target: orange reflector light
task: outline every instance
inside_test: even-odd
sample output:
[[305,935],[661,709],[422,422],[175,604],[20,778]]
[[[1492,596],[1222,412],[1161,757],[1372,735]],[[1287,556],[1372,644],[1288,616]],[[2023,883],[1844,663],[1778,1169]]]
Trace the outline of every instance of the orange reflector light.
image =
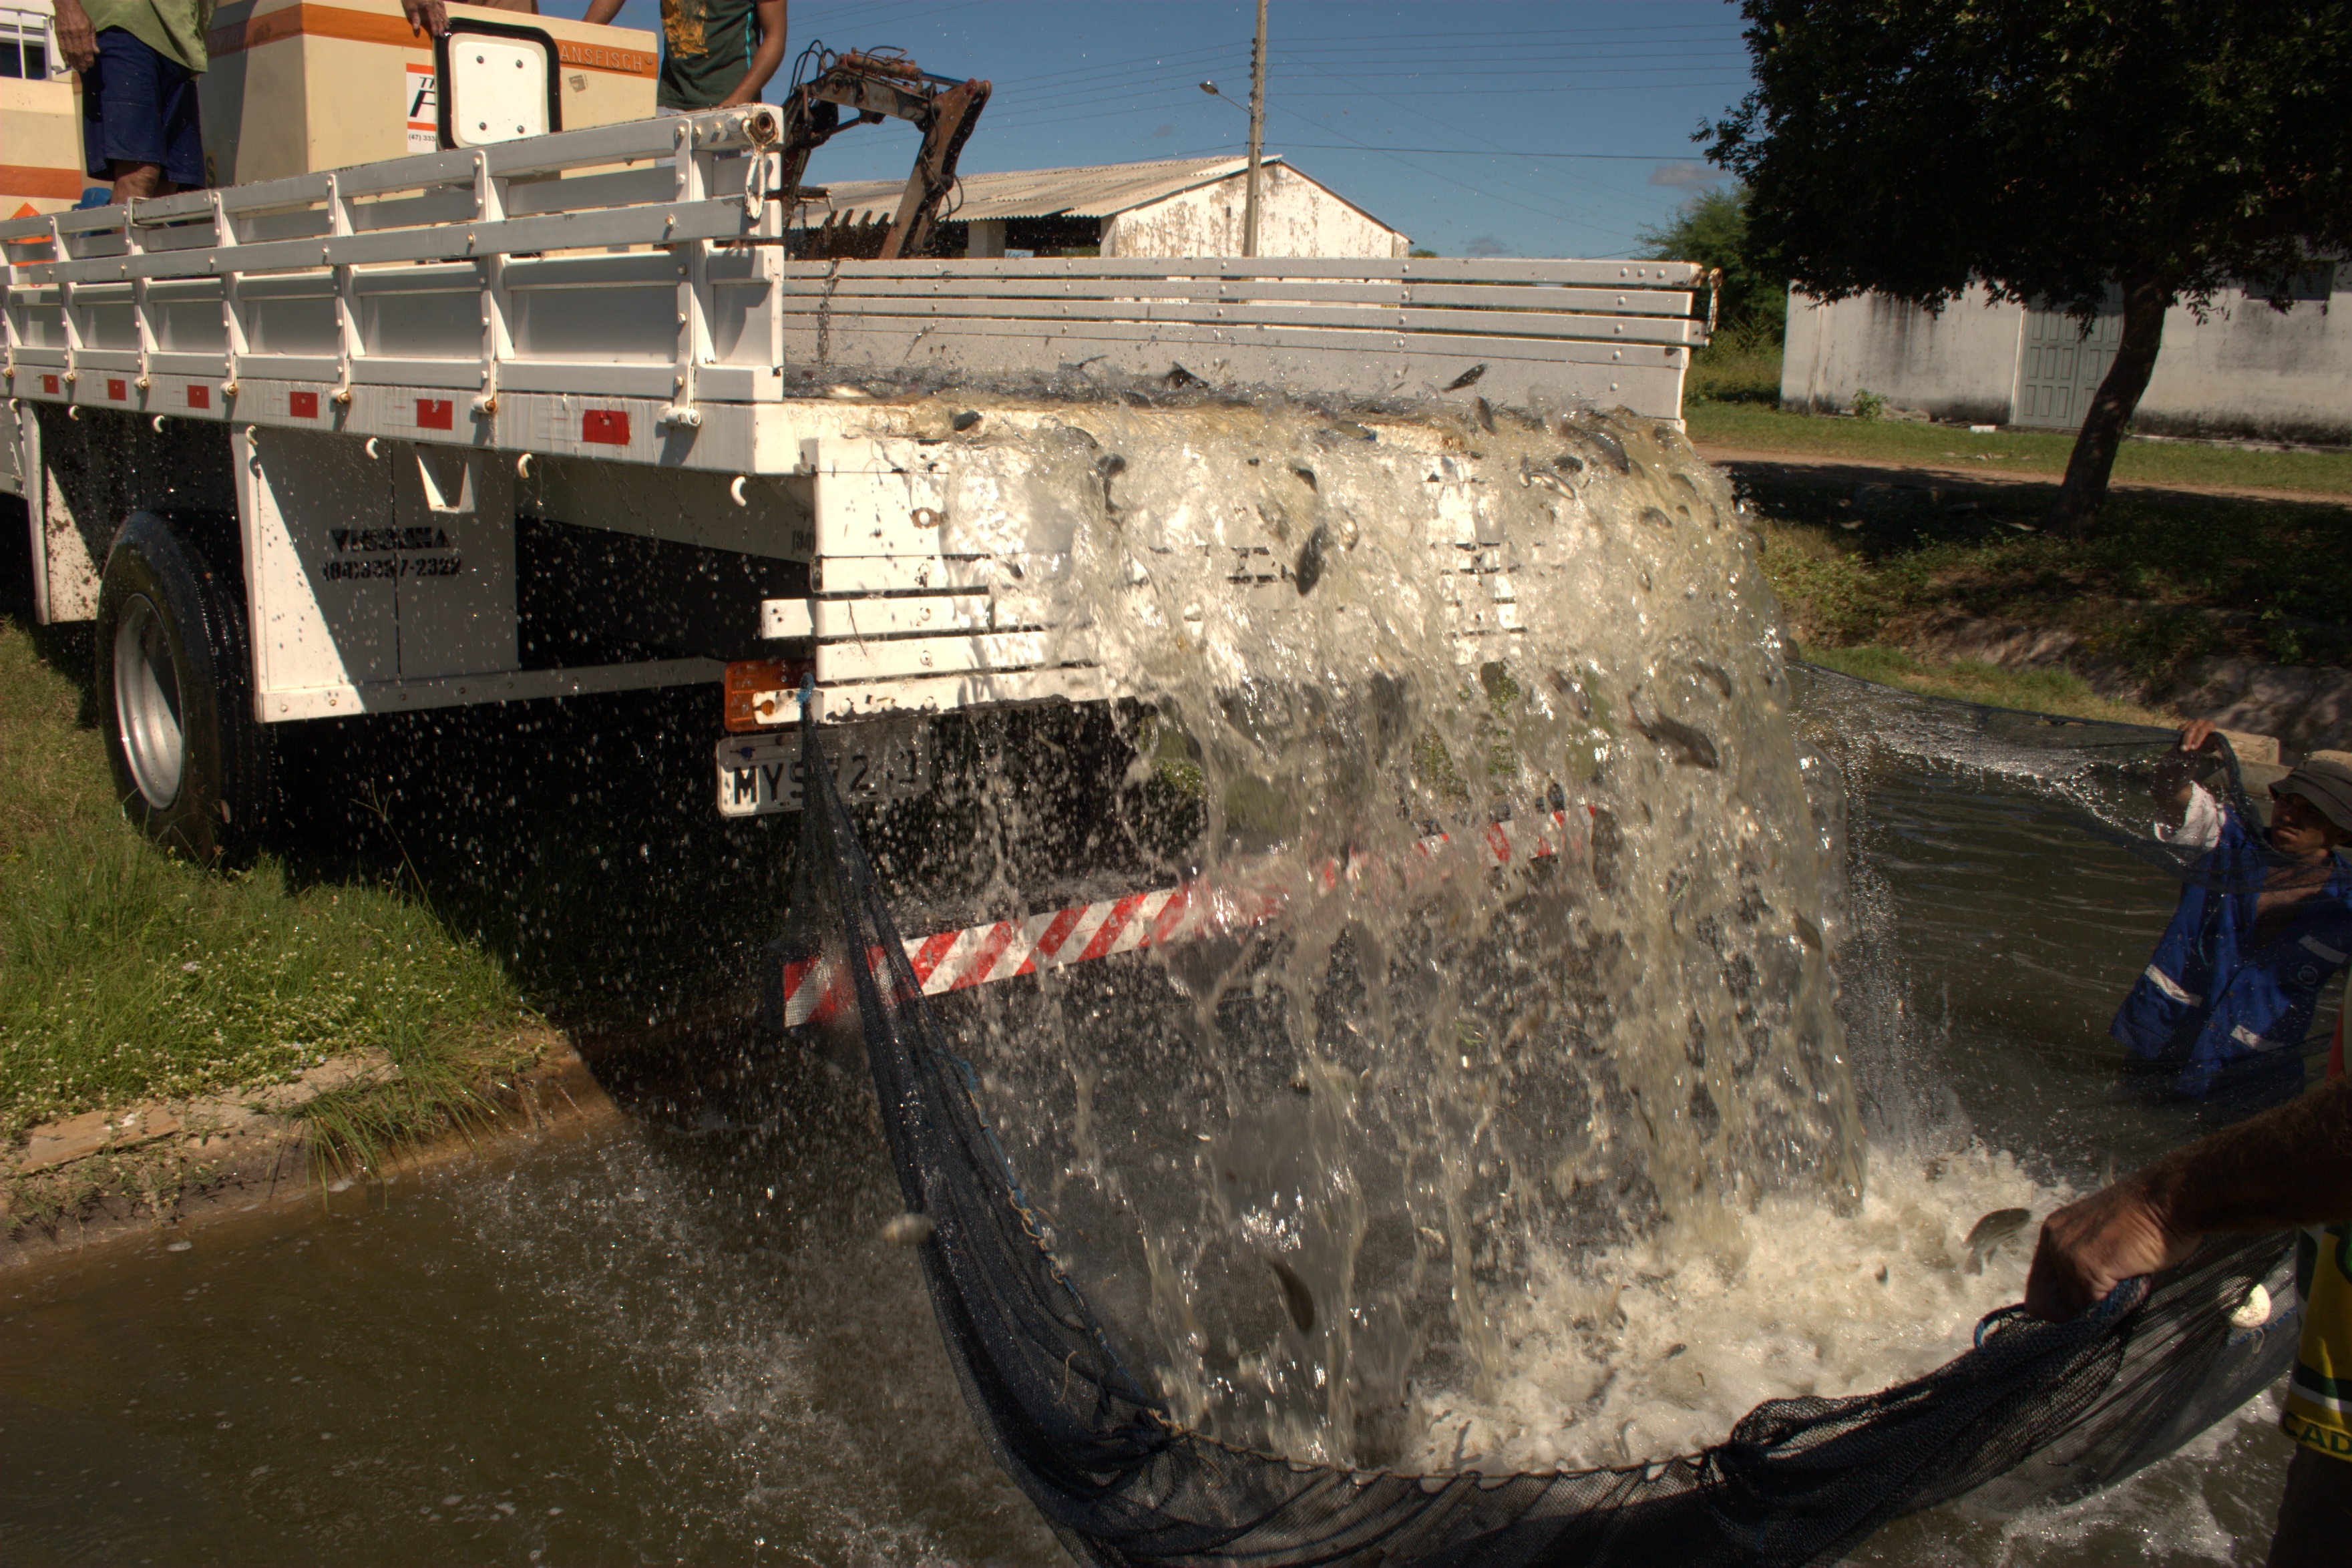
[[724,726],[730,733],[783,725],[796,718],[795,694],[809,667],[803,662],[775,660],[731,661],[726,668],[724,684]]

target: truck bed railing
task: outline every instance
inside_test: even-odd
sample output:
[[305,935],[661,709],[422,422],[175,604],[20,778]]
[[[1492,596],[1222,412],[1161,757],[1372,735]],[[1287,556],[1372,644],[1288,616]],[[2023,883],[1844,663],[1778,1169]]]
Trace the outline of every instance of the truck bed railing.
[[[705,395],[738,401],[773,395],[773,333],[746,342],[728,285],[741,280],[769,290],[751,253],[719,254],[705,241],[776,238],[779,209],[765,198],[778,121],[762,108],[631,122],[0,225],[12,264],[6,314],[10,379],[56,373],[58,395],[89,377],[121,376],[124,396],[91,399],[149,406],[159,375],[218,382],[225,405],[251,379],[322,384],[339,409],[364,384],[469,389],[474,417],[488,417],[501,389],[582,391],[588,335],[613,319],[586,299],[551,333],[557,352],[539,352],[530,322],[533,287],[635,286],[622,335],[643,373],[598,389],[659,396],[683,414]],[[209,387],[199,408],[172,397],[157,412],[204,414],[212,405]],[[644,332],[648,304],[659,307],[658,356]]]
[[1134,374],[1294,387],[1306,392],[1369,398],[1431,393],[1475,370],[1481,394],[1507,402],[1536,393],[1676,417],[1682,375],[1705,327],[1689,314],[1700,269],[1685,262],[1413,258],[1090,258],[828,262],[789,270],[784,281],[785,363],[813,373],[919,371],[942,379],[1046,371],[1085,363]]
[[[1105,258],[793,262],[778,179],[777,116],[762,108],[618,124],[7,224],[6,367],[12,395],[153,413],[544,451],[610,446],[563,426],[582,415],[537,399],[617,399],[647,441],[591,455],[751,473],[793,466],[793,443],[761,439],[737,419],[695,446],[707,405],[772,404],[845,375],[956,379],[1049,376],[1070,368],[1365,398],[1420,395],[1473,383],[1496,402],[1538,395],[1675,418],[1688,355],[1706,334],[1690,310],[1700,270],[1687,263],[1496,259]],[[415,416],[436,394],[460,394],[461,418]],[[499,396],[530,405],[501,425]]]

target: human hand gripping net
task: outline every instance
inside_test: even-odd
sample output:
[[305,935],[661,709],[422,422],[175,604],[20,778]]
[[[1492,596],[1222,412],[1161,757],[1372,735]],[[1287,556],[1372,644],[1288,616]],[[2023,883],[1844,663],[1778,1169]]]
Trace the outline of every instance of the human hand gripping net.
[[1985,1320],[1976,1347],[1926,1376],[1862,1397],[1776,1399],[1756,1406],[1718,1445],[1664,1461],[1570,1472],[1420,1475],[1296,1462],[1187,1431],[1118,1355],[1082,1288],[1055,1259],[1050,1219],[1030,1200],[979,1102],[973,1069],[952,1050],[924,996],[826,763],[823,738],[812,724],[803,732],[804,808],[785,962],[817,964],[820,982],[852,1004],[833,1011],[833,1026],[862,1036],[906,1208],[935,1223],[920,1252],[929,1296],[968,1404],[993,1454],[1077,1560],[1092,1563],[1403,1564],[1796,1564],[1831,1558],[1897,1517],[1957,1498],[2000,1477],[2019,1505],[2079,1496],[2158,1458],[2281,1375],[2293,1348],[2293,1314],[2252,1333],[2231,1329],[2229,1311],[2260,1280],[2282,1284],[2290,1239],[2263,1235],[2210,1246],[2183,1268],[2126,1285],[2076,1322],[2043,1324],[2011,1308]]

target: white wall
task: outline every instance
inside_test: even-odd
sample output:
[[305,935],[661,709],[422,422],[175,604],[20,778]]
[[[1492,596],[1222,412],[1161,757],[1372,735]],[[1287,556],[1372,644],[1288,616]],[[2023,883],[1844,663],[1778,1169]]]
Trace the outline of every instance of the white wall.
[[1923,410],[1937,417],[1996,423],[2009,420],[2024,312],[2018,305],[1990,302],[1982,288],[1973,288],[1937,316],[1872,293],[1824,305],[1791,289],[1781,391],[1783,405],[1816,411],[1850,409],[1854,393],[1867,388],[1900,408]]
[[[1281,163],[1264,165],[1258,253],[1263,257],[1399,258],[1406,256],[1410,241]],[[1246,174],[1239,174],[1114,216],[1105,223],[1101,254],[1106,257],[1241,257],[1246,207]]]
[[2155,433],[2221,433],[2340,443],[2352,440],[2352,263],[2337,262],[2330,299],[2296,301],[2285,314],[2273,310],[2259,298],[2233,289],[2218,295],[2202,323],[2187,309],[2176,308],[2166,317],[2164,343],[2135,423]]
[[[2352,442],[2352,264],[2338,262],[2328,301],[2304,300],[2284,314],[2236,288],[2218,295],[2203,321],[2184,306],[2168,312],[2163,346],[2134,424],[2152,433],[2247,435],[2323,442]],[[1867,388],[1897,405],[1943,417],[2006,423],[2011,416],[2024,308],[1987,302],[1984,289],[1975,288],[1936,317],[1872,294],[1823,306],[1791,289],[1781,395],[1785,405],[1820,410],[1849,408],[1855,391]]]

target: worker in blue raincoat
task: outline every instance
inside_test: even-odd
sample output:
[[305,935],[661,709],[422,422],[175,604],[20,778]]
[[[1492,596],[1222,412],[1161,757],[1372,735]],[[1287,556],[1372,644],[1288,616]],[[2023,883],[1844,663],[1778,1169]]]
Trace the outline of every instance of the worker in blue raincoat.
[[2340,852],[2352,842],[2352,753],[2316,752],[2272,787],[2273,816],[2267,830],[2190,780],[2196,754],[2205,751],[2215,728],[2202,721],[2183,727],[2179,746],[2158,779],[2160,839],[2203,854],[2189,870],[2173,920],[2110,1027],[2135,1068],[2161,1075],[2174,1092],[2200,1099],[2222,1094],[2263,1102],[2289,1098],[2303,1087],[2302,1047],[2320,995],[2352,956],[2352,866]]

